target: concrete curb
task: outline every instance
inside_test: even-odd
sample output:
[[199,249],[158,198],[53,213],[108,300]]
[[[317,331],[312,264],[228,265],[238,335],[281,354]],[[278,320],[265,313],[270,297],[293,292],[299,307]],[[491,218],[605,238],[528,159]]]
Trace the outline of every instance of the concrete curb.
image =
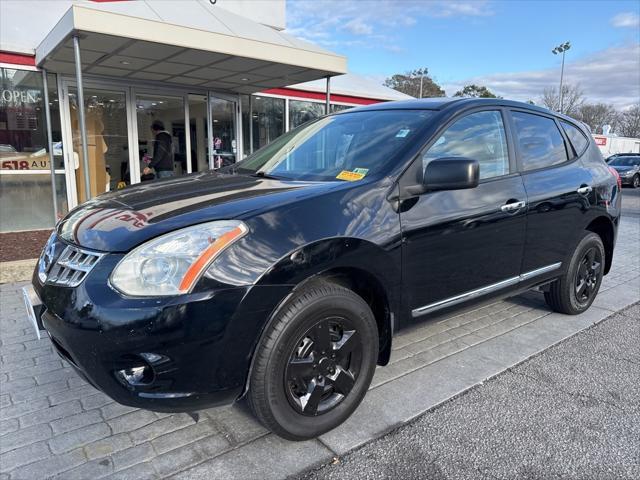
[[30,280],[36,264],[38,260],[36,257],[32,259],[29,259],[5,262],[0,262],[0,284],[26,281]]

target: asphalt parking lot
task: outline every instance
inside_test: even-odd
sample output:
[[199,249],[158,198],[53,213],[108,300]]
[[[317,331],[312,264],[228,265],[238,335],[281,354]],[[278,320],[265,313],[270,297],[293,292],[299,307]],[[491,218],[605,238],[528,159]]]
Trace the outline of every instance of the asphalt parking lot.
[[417,478],[434,479],[590,478],[588,479],[640,479],[640,342],[640,302],[555,346],[420,417],[415,421],[371,443],[331,464],[304,476],[305,480]]
[[[266,431],[250,416],[244,405],[210,409],[188,414],[161,414],[120,406],[84,382],[53,351],[48,339],[38,340],[26,319],[18,284],[0,285],[0,480],[97,478],[272,479],[298,475],[340,458],[404,425],[477,385],[490,385],[486,380],[499,374],[634,303],[640,298],[640,191],[625,189],[622,221],[611,273],[606,277],[594,306],[582,315],[572,317],[551,313],[538,294],[532,293],[444,317],[438,317],[399,334],[394,340],[391,364],[377,370],[372,386],[361,406],[345,424],[317,440],[295,443],[284,441]],[[501,429],[493,434],[516,439],[523,452],[530,451],[531,459],[541,447],[537,430]],[[482,436],[472,438],[459,434],[457,452],[486,442]],[[569,424],[575,429],[564,440],[570,443],[588,435],[608,435],[578,428],[579,423]],[[514,391],[513,398],[518,399],[534,395],[534,390]],[[469,395],[463,395],[441,408],[447,408]],[[636,409],[631,418],[637,426],[640,415]],[[629,338],[632,333],[620,331],[618,336]],[[585,476],[578,463],[576,477]],[[510,392],[502,392],[505,406]],[[402,463],[420,460],[402,457]],[[509,413],[506,407],[493,415]],[[485,432],[491,431],[492,423],[487,423]]]

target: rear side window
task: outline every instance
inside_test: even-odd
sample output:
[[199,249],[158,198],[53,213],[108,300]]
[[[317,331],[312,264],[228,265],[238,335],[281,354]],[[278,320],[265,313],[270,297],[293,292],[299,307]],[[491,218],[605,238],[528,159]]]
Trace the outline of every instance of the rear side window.
[[445,157],[464,157],[478,161],[480,165],[480,178],[484,179],[509,174],[509,160],[505,133],[501,113],[497,111],[483,111],[470,114],[458,120],[445,131],[423,156],[423,172],[430,161]]
[[572,145],[576,155],[580,156],[586,149],[588,145],[588,141],[584,134],[580,130],[574,126],[570,124],[565,122],[561,122],[561,124]]
[[564,141],[562,136],[555,123],[552,119],[538,115],[519,112],[512,112],[515,126],[516,135],[524,170],[532,170],[546,167],[566,162],[568,158]]

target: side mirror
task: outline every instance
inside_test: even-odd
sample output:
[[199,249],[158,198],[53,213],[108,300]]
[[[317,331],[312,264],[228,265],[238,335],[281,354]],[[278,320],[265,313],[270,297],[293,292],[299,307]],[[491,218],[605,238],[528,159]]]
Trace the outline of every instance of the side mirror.
[[428,191],[453,190],[474,188],[478,186],[479,180],[479,162],[465,157],[447,157],[436,159],[430,162],[425,169],[421,184],[412,186],[406,188],[407,192],[413,195],[418,195]]

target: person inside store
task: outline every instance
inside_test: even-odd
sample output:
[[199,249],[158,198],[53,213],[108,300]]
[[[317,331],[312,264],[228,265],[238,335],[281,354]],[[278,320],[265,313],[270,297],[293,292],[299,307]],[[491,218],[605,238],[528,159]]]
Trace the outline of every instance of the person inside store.
[[172,147],[172,137],[165,129],[162,121],[156,120],[151,124],[151,130],[155,138],[153,142],[153,157],[145,157],[146,166],[143,171],[143,175],[152,175],[154,170],[157,178],[168,178],[174,176],[174,169]]

